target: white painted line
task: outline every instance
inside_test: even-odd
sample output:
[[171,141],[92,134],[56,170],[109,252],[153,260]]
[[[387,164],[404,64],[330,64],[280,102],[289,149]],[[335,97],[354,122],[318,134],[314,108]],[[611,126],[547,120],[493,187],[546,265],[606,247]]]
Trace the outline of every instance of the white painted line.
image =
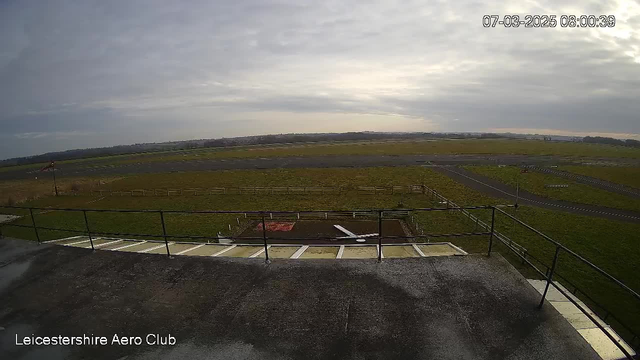
[[[98,248],[96,247],[101,247],[116,243],[121,242],[124,240],[120,239],[118,240],[117,240],[101,244],[95,245],[94,246],[94,247]],[[95,238],[94,240],[96,240]]]
[[237,245],[233,245],[228,247],[227,248],[216,253],[210,256],[214,257],[218,256],[236,247],[237,247]]
[[207,244],[199,244],[201,245],[197,245],[191,248],[189,248],[185,250],[179,252],[174,255],[181,255],[193,250],[194,250],[206,245]]
[[109,250],[113,251],[116,251],[130,247],[146,243],[148,241],[144,240],[142,241],[135,241],[135,243],[126,245],[124,246],[112,249]]
[[341,245],[339,249],[338,254],[337,253],[336,259],[341,259],[343,255],[345,247],[344,245]]
[[59,241],[70,240],[78,238],[80,238],[85,237],[82,235],[80,236],[74,236],[65,238],[57,239],[46,241],[42,242],[44,243],[59,242]]
[[[166,246],[166,244],[162,244],[160,245],[146,249],[137,252],[140,253],[146,253],[154,250],[159,249]],[[168,245],[170,245],[174,244],[173,241],[172,243],[168,243]]]
[[[254,258],[265,252],[265,250],[263,247],[262,249],[258,251],[250,256],[248,257],[250,258]],[[269,245],[268,244],[267,249],[271,248],[271,245]]]
[[310,247],[307,245],[305,245],[301,247],[289,258],[293,259],[297,259]]
[[80,241],[67,244],[62,244],[65,246],[72,246],[86,242],[88,242],[91,240],[82,240],[84,241]]
[[448,243],[448,245],[452,247],[458,251],[463,255],[468,255],[468,253],[460,248],[452,244],[453,243]]
[[418,244],[412,244],[413,247],[416,252],[422,257],[426,257],[426,256],[422,251],[417,245]]

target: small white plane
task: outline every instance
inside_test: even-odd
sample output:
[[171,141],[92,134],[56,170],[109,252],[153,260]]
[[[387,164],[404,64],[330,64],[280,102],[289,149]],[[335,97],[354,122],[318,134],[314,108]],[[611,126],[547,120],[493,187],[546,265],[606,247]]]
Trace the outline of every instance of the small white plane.
[[367,241],[363,238],[369,237],[373,237],[378,236],[378,233],[365,234],[361,235],[357,235],[354,233],[339,225],[334,225],[335,229],[336,228],[347,235],[348,236],[338,237],[335,239],[356,239],[357,242],[362,242],[360,243]]

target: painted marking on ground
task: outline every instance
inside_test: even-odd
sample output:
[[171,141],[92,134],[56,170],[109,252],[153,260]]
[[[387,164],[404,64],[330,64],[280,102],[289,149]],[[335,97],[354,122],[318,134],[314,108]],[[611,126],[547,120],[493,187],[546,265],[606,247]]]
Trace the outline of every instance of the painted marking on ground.
[[86,239],[88,240],[84,240],[80,241],[67,244],[64,244],[64,246],[74,246],[78,244],[84,243],[85,242],[89,242],[90,240]]
[[291,259],[297,259],[310,247],[307,245],[305,245],[301,247],[291,256]]
[[[265,252],[265,248],[263,248],[259,250],[255,253],[248,257],[250,258],[254,258]],[[271,248],[271,245],[269,245],[268,244],[267,249]]]
[[233,246],[229,246],[229,247],[211,255],[212,257],[216,257],[220,255],[237,247],[237,245],[231,245]]
[[345,247],[344,245],[341,245],[339,249],[338,254],[337,253],[336,259],[341,259],[344,253]]
[[[146,249],[137,252],[140,253],[146,253],[154,250],[159,249],[166,246],[166,244],[162,244],[160,245]],[[173,243],[169,243],[169,245],[175,244]]]
[[197,249],[206,245],[207,244],[200,244],[202,245],[197,245],[193,247],[179,252],[174,255],[181,255],[191,251]]
[[426,257],[426,255],[421,251],[423,250],[420,250],[416,244],[412,244],[413,247],[416,252],[422,257]]
[[[93,246],[95,247],[103,247],[108,246],[112,244],[118,243],[123,241],[121,238],[120,240],[116,240],[109,242],[96,245]],[[95,238],[94,240],[96,240]]]
[[50,240],[42,242],[45,243],[50,243],[63,241],[68,240],[78,239],[86,236],[82,235],[79,235],[81,236],[74,236],[65,238]]
[[144,240],[139,242],[136,241],[135,243],[126,245],[124,246],[112,249],[109,250],[113,251],[117,251],[128,248],[134,246],[140,245],[145,243],[148,241]]

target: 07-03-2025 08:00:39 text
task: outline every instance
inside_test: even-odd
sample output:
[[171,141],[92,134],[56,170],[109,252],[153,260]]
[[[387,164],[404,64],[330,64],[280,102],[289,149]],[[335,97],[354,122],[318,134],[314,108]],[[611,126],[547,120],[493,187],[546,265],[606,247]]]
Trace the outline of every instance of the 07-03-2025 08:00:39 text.
[[506,28],[554,28],[558,27],[565,28],[613,28],[616,24],[616,19],[614,15],[562,15],[558,17],[557,15],[503,15],[502,17],[498,15],[484,15],[482,19],[482,25],[486,28],[492,28],[498,26],[502,26]]

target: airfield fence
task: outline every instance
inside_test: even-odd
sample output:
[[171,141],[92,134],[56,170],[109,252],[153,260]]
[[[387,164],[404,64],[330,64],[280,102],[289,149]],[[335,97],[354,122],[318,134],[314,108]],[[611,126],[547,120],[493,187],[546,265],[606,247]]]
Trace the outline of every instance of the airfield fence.
[[[168,188],[146,189],[119,190],[103,189],[92,189],[88,194],[100,196],[132,196],[130,197],[162,196],[166,197],[173,196],[194,196],[238,194],[314,194],[319,195],[355,193],[363,195],[373,195],[386,194],[390,195],[399,194],[423,194],[424,189],[423,185],[395,185],[393,186],[354,186],[350,187],[342,186],[338,187],[324,186],[284,186],[262,187],[225,187],[203,188]],[[66,191],[59,194],[69,196],[86,194],[88,192],[83,192]]]
[[[219,236],[200,236],[169,234],[165,222],[165,214],[228,214],[259,219],[262,224],[261,236],[247,237],[231,236],[223,238],[230,241],[257,240],[262,242],[266,261],[269,262],[269,245],[280,240],[335,240],[335,237],[322,237],[280,238],[268,235],[266,223],[270,219],[287,218],[332,218],[362,216],[378,220],[377,246],[378,252],[378,261],[382,261],[382,252],[384,241],[405,239],[411,241],[453,237],[488,236],[488,246],[487,255],[491,256],[494,238],[502,244],[520,259],[521,263],[527,265],[547,282],[538,307],[542,307],[550,285],[562,294],[602,331],[629,359],[633,359],[632,355],[590,311],[578,298],[597,306],[596,310],[605,320],[612,319],[616,321],[616,330],[624,330],[623,336],[633,348],[638,348],[638,332],[595,300],[586,292],[558,273],[557,268],[561,254],[567,254],[573,259],[594,271],[631,296],[640,309],[640,295],[622,282],[581,256],[550,237],[506,212],[503,208],[514,207],[510,205],[494,206],[459,206],[432,189],[422,185],[422,191],[445,206],[441,207],[405,209],[366,209],[338,211],[333,210],[293,211],[212,211],[109,209],[42,208],[14,206],[0,206],[4,208],[21,211],[30,218],[32,224],[0,223],[0,237],[3,227],[9,226],[33,229],[36,238],[41,244],[40,230],[57,231],[80,234],[88,237],[92,249],[97,249],[93,241],[96,236],[119,236],[164,239],[158,244],[163,244],[167,252],[167,256],[171,257],[169,238],[185,241],[200,239],[212,239],[219,240]],[[476,224],[474,231],[458,233],[430,234],[422,232],[409,236],[388,236],[383,233],[382,221],[387,219],[410,218],[421,212],[443,212],[460,212]],[[105,232],[92,230],[86,213],[143,213],[158,216],[158,223],[162,231],[154,234]],[[521,246],[496,230],[496,214],[504,216],[540,237],[547,243],[554,247],[554,255],[551,264],[536,257]],[[34,210],[44,212],[60,211],[82,213],[84,221],[84,229],[57,228],[37,225]],[[490,211],[490,223],[470,213],[470,209]],[[554,282],[555,278],[574,290],[570,291]],[[171,244],[181,242],[172,240]]]

